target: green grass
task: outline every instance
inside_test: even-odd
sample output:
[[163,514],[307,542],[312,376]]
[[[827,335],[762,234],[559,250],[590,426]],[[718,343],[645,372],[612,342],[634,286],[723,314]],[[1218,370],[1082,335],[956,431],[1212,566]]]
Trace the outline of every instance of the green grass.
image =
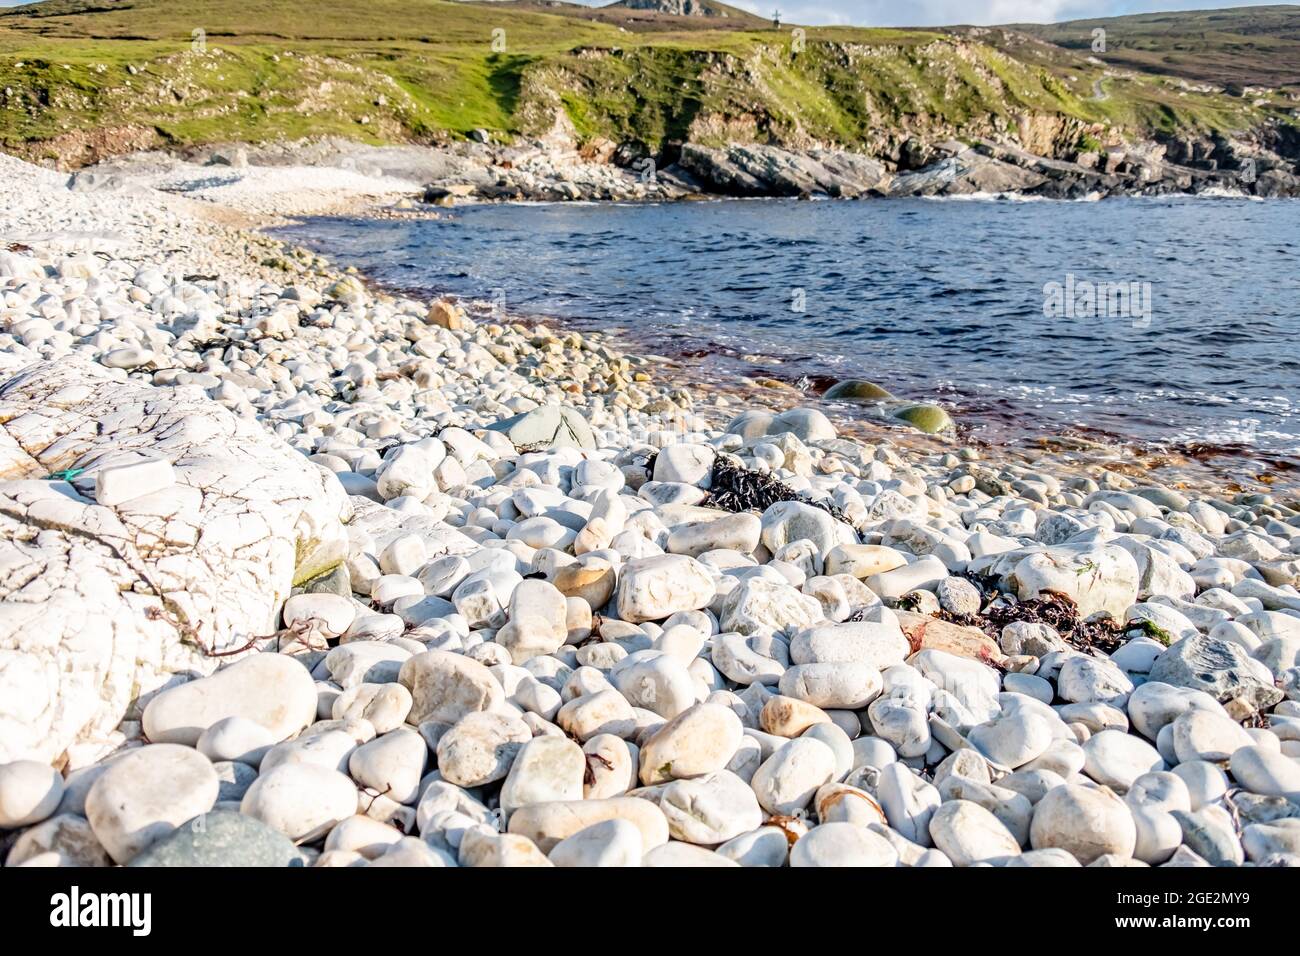
[[[37,158],[57,154],[67,138],[108,139],[79,158],[113,151],[113,133],[130,128],[160,147],[231,141],[271,141],[332,133],[372,142],[442,142],[484,127],[505,140],[544,133],[562,109],[581,138],[640,142],[651,150],[690,138],[713,146],[730,139],[873,148],[907,133],[974,138],[1043,118],[1062,128],[1055,145],[1068,149],[1084,133],[1099,140],[1160,132],[1240,130],[1271,119],[1294,124],[1289,105],[1189,89],[1176,77],[1142,71],[1113,75],[1080,52],[997,31],[966,35],[930,30],[809,28],[805,50],[793,52],[790,34],[752,18],[626,18],[618,9],[550,8],[528,3],[451,3],[440,0],[337,0],[308,7],[285,0],[47,0],[43,4],[0,12],[0,145]],[[191,49],[195,30],[203,30],[206,50]],[[1094,98],[1094,84],[1104,77],[1106,98]]]

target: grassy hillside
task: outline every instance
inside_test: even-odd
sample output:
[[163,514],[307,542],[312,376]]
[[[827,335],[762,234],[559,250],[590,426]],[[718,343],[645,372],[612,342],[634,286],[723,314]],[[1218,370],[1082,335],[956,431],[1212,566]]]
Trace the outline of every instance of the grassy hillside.
[[1300,5],[1272,5],[1229,9],[1146,14],[1100,19],[1071,21],[1049,25],[1018,25],[1013,28],[1069,49],[1091,52],[1093,29],[1105,29],[1107,51],[1099,56],[1112,65],[1227,86],[1300,87]]
[[[669,17],[612,7],[601,10],[543,3],[451,3],[440,0],[337,0],[308,7],[285,0],[51,0],[0,14],[0,144],[34,158],[76,164],[110,153],[151,146],[340,134],[368,141],[444,141],[483,127],[502,139],[543,134],[559,122],[583,139],[637,140],[653,151],[672,141],[771,141],[801,146],[828,144],[888,151],[912,133],[928,138],[1010,133],[1041,153],[1156,130],[1242,130],[1287,112],[1294,104],[1191,90],[1175,77],[1136,73],[1120,78],[1085,56],[1017,33],[1020,49],[974,37],[919,30],[809,29],[799,50],[789,29],[751,28],[729,17]],[[630,30],[608,19],[632,12],[654,27]]]

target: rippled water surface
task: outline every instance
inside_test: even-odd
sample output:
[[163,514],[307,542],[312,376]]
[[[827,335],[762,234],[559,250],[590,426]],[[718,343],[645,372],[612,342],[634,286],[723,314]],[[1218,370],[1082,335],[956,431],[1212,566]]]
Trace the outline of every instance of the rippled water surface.
[[[904,200],[851,202],[735,201],[662,205],[498,205],[461,208],[439,221],[308,220],[281,235],[320,250],[395,288],[503,301],[510,312],[553,316],[577,327],[615,331],[663,354],[688,356],[716,375],[759,374],[817,386],[847,376],[864,376],[907,398],[941,400],[975,435],[997,440],[1079,429],[1158,444],[1239,444],[1283,458],[1300,454],[1300,202],[1178,198],[1113,200],[1096,203]],[[1044,286],[1080,282],[1150,283],[1149,315],[1047,317]]]

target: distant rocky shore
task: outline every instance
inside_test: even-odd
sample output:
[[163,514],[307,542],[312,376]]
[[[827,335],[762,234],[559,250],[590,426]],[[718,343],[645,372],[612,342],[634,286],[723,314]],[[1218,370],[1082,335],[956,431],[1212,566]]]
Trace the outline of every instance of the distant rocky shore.
[[74,184],[79,189],[110,190],[146,186],[184,193],[222,187],[245,178],[293,168],[309,167],[373,179],[377,192],[407,193],[414,200],[440,208],[466,202],[666,201],[718,197],[846,198],[1009,196],[1062,200],[1181,194],[1300,197],[1300,180],[1294,160],[1254,145],[1217,140],[1183,140],[1074,152],[1067,159],[1039,156],[1011,144],[989,140],[910,143],[887,158],[828,148],[795,149],[762,144],[733,144],[721,149],[687,142],[657,158],[608,142],[578,148],[568,141],[537,140],[510,145],[473,141],[440,148],[409,145],[373,147],[335,138],[260,146],[240,145],[194,148],[175,154],[148,152],[115,158],[75,173]]

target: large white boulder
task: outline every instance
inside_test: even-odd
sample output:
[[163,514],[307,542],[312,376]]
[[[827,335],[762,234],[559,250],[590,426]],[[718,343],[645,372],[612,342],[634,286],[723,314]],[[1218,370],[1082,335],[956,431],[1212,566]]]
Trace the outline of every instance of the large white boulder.
[[[22,758],[53,762],[66,753],[73,764],[86,763],[113,745],[111,735],[133,701],[183,673],[210,673],[219,662],[198,648],[229,649],[276,630],[279,610],[294,584],[329,570],[347,556],[343,522],[351,511],[339,481],[251,420],[237,417],[193,387],[157,388],[136,384],[100,366],[67,359],[32,365],[0,386],[0,671],[0,763]],[[97,470],[146,458],[163,458],[173,466],[175,485],[107,507],[92,498]],[[51,479],[60,472],[74,483]]]

